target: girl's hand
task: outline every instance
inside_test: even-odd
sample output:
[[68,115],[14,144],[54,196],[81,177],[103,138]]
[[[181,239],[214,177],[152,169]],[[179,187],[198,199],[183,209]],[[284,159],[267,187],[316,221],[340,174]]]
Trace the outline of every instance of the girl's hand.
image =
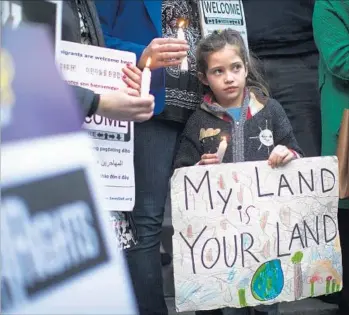
[[[124,76],[122,77],[123,81],[127,84],[128,88],[134,90],[133,93],[131,95],[135,96],[139,96],[140,95],[141,85],[141,79],[142,73],[140,69],[135,66],[131,64],[127,64],[127,66],[126,67],[122,69]],[[138,93],[135,94],[134,91],[139,92]]]
[[268,160],[268,164],[273,168],[285,165],[291,161],[292,160],[296,158],[296,157],[292,151],[290,150],[285,146],[281,145],[277,145],[273,150],[270,155]]
[[203,154],[200,161],[199,161],[198,165],[206,165],[219,164],[220,162],[217,154]]

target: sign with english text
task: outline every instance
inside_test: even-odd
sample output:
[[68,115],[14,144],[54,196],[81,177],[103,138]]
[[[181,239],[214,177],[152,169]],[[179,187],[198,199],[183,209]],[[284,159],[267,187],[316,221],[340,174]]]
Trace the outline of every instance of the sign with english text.
[[237,308],[295,300],[337,292],[342,289],[342,276],[341,253],[337,219],[338,197],[338,165],[336,157],[320,157],[294,160],[286,166],[273,169],[264,161],[189,167],[176,170],[171,184],[172,216],[174,229],[173,244],[173,253],[176,307],[178,311],[208,310],[226,307],[233,307]]
[[200,20],[202,35],[206,36],[210,34],[216,30],[222,30],[228,28],[234,29],[239,32],[243,39],[247,49],[248,49],[248,42],[246,22],[244,13],[243,2],[242,0],[198,0]]
[[[102,206],[103,210],[112,211],[118,210],[129,211],[133,210],[135,195],[133,156],[133,122],[117,121],[94,114],[91,118],[86,117],[83,127],[87,130],[88,134],[93,140],[93,146],[91,149],[96,152],[97,157],[96,168],[100,178],[101,188],[103,193]],[[126,86],[122,79],[123,74],[122,69],[128,63],[135,64],[136,60],[135,54],[128,52],[109,49],[62,41],[59,48],[59,52],[57,56],[58,63],[64,77],[69,84],[86,88],[101,94],[117,90]]]

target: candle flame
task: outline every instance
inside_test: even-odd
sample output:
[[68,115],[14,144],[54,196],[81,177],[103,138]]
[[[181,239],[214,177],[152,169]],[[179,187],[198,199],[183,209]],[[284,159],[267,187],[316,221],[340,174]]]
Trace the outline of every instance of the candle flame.
[[185,21],[183,20],[181,20],[178,25],[179,28],[182,28],[184,25]]
[[222,141],[227,141],[226,137],[224,136],[220,139],[222,139]]
[[148,57],[145,67],[149,68],[151,64],[151,57]]

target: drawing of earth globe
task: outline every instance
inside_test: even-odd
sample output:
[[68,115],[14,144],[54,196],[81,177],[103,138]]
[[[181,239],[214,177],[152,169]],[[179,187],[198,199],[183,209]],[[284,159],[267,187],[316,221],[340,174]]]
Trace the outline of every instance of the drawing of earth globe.
[[281,294],[282,290],[284,286],[284,276],[283,271],[281,266],[281,262],[278,258],[264,263],[258,268],[253,277],[251,283],[251,290],[253,297],[257,300],[262,301],[266,301],[274,299]]

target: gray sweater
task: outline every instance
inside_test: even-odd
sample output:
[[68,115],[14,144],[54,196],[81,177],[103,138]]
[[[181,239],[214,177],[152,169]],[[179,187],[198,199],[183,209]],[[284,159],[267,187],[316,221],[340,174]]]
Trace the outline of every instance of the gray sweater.
[[174,167],[177,168],[194,165],[200,161],[202,155],[206,153],[216,153],[220,144],[222,137],[226,137],[228,145],[223,160],[224,163],[249,161],[267,160],[271,152],[276,145],[283,145],[287,147],[302,156],[303,154],[293,134],[293,130],[285,112],[282,107],[276,100],[270,98],[257,96],[253,93],[249,92],[241,108],[241,115],[239,121],[235,121],[225,110],[217,104],[212,103],[211,99],[207,95],[200,108],[195,111],[188,121],[182,136],[179,149],[175,160]]

